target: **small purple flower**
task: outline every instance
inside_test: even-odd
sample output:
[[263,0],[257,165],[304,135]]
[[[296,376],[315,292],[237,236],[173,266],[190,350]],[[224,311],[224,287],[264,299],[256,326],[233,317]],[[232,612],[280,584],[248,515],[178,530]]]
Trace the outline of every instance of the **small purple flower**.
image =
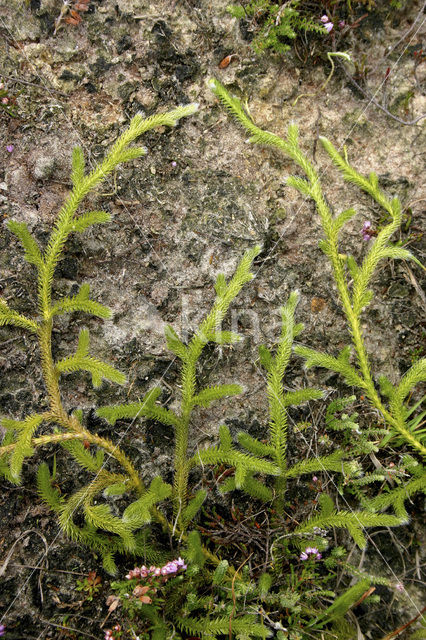
[[5,635],[6,629],[6,627],[5,626],[1,624],[0,627],[0,636],[1,636]]
[[371,237],[373,235],[371,227],[371,222],[367,220],[367,221],[364,222],[361,232],[364,241],[368,241]]
[[395,584],[395,589],[399,591],[400,592],[404,592],[405,590],[403,584],[400,582],[399,582]]
[[172,167],[175,168],[177,167],[177,163],[176,161],[172,161],[171,164]]
[[320,561],[321,557],[322,557],[317,548],[309,547],[307,547],[304,552],[301,553],[300,558],[302,561],[306,561],[309,557],[310,556],[315,556],[316,559]]
[[324,14],[321,18],[320,17],[321,22],[325,23],[329,22],[329,20],[328,16]]
[[339,28],[342,29],[344,28],[346,23],[345,22],[344,20],[340,20],[338,24]]
[[333,28],[333,23],[331,22],[327,22],[323,25],[329,34],[332,30]]
[[[12,144],[10,144],[6,146],[6,150],[10,153],[12,153],[14,149],[14,145]],[[0,628],[1,630],[1,625]]]
[[312,480],[314,483],[318,482],[318,478],[317,476],[313,476],[312,479]]

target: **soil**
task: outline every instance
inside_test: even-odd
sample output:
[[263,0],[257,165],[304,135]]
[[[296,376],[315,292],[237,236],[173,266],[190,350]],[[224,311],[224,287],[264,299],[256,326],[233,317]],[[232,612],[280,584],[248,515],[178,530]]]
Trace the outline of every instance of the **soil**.
[[[349,340],[328,265],[319,247],[321,229],[313,206],[285,184],[296,168],[286,157],[245,143],[245,134],[233,123],[205,84],[212,75],[245,101],[257,125],[284,136],[289,120],[298,123],[303,149],[315,160],[327,198],[336,212],[353,206],[358,212],[345,230],[342,249],[360,259],[367,249],[361,238],[362,221],[370,220],[376,230],[384,221],[383,213],[353,186],[344,183],[318,144],[318,136],[325,135],[339,148],[345,147],[352,165],[365,174],[375,170],[386,193],[400,197],[404,210],[404,224],[396,238],[424,262],[424,121],[418,118],[426,112],[424,47],[426,30],[421,1],[409,0],[398,10],[378,1],[375,9],[359,8],[360,24],[336,43],[333,35],[301,37],[286,55],[255,55],[250,44],[250,25],[229,15],[226,0],[158,0],[154,4],[141,0],[92,0],[76,26],[64,22],[53,32],[63,4],[60,0],[0,0],[0,77],[15,104],[15,118],[0,110],[0,244],[1,294],[18,312],[36,316],[36,288],[33,271],[6,225],[9,219],[24,221],[42,245],[70,187],[71,150],[77,143],[83,147],[88,166],[94,166],[137,111],[147,116],[193,101],[201,104],[198,113],[172,129],[156,130],[143,137],[149,155],[121,167],[85,205],[112,213],[112,222],[70,239],[55,275],[55,295],[75,294],[82,281],[90,283],[92,297],[113,309],[112,319],[103,321],[75,314],[61,317],[55,326],[53,346],[56,358],[73,352],[81,326],[90,328],[91,352],[127,373],[128,383],[122,388],[105,383],[95,391],[84,373],[66,376],[61,387],[65,407],[83,410],[87,421],[94,407],[141,398],[154,383],[164,386],[163,401],[173,406],[179,369],[164,340],[164,326],[170,323],[184,339],[194,331],[214,300],[214,280],[219,271],[230,277],[245,249],[261,243],[263,250],[255,265],[255,279],[239,294],[226,323],[245,337],[239,346],[208,350],[199,372],[200,383],[238,382],[245,387],[245,394],[196,413],[193,426],[193,446],[214,440],[224,420],[235,434],[242,426],[257,437],[268,421],[263,377],[258,366],[258,344],[275,345],[279,335],[279,309],[294,288],[302,293],[296,319],[306,324],[300,342],[336,354]],[[8,640],[54,638],[102,638],[109,579],[95,554],[63,537],[53,516],[38,497],[34,481],[36,465],[42,460],[62,462],[61,491],[82,487],[85,475],[58,450],[45,448],[26,465],[21,487],[1,482],[0,513],[0,611]],[[413,263],[384,261],[374,281],[375,297],[364,318],[366,342],[375,372],[396,381],[424,351],[424,294],[421,288],[422,269]],[[405,581],[408,597],[386,592],[374,614],[359,612],[360,637],[376,640],[414,618],[422,600],[421,549],[424,538],[421,500],[413,501],[411,523],[386,536],[377,531],[370,540],[363,568]],[[23,330],[0,326],[0,416],[18,419],[47,407],[37,345]],[[173,441],[169,428],[140,421],[134,429],[124,422],[113,427],[101,426],[142,468],[146,480],[161,472],[167,478]],[[293,389],[315,383],[331,392],[341,383],[327,372],[304,370],[300,359],[293,359],[286,382]],[[324,89],[330,68],[326,53],[336,46],[350,53],[355,64],[346,63],[347,72],[398,120],[369,102],[338,66]],[[75,583],[93,569],[102,576],[102,590],[89,603]],[[294,423],[310,421],[316,440],[322,432],[322,403],[292,416]],[[289,455],[299,457],[309,448],[292,429]],[[358,396],[357,409],[368,421],[375,416]],[[121,559],[120,571],[129,568],[129,560]],[[219,65],[227,55],[233,55],[228,66]],[[401,450],[395,449],[395,464],[400,460]]]

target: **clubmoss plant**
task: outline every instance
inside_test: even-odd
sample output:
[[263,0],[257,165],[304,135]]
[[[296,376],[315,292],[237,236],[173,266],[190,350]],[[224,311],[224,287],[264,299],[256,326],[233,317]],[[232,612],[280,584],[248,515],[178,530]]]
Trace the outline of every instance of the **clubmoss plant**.
[[[78,210],[84,198],[93,190],[121,163],[138,158],[146,153],[145,147],[129,145],[146,132],[158,126],[175,126],[180,119],[194,113],[198,108],[195,103],[144,119],[139,113],[133,118],[128,128],[118,139],[99,166],[86,174],[82,148],[76,147],[73,152],[71,177],[73,188],[61,209],[44,251],[40,249],[25,223],[10,221],[8,226],[21,242],[25,251],[25,260],[37,268],[38,298],[37,316],[29,318],[10,308],[5,299],[0,299],[0,326],[12,325],[28,331],[38,339],[43,377],[48,397],[49,408],[46,412],[30,414],[22,420],[2,418],[2,426],[7,430],[0,450],[0,472],[13,483],[20,483],[22,467],[25,459],[33,455],[36,448],[44,445],[58,443],[64,446],[85,469],[97,474],[93,482],[66,501],[52,486],[47,465],[41,465],[38,473],[40,490],[50,505],[60,513],[60,523],[75,539],[90,543],[103,551],[115,549],[108,536],[100,537],[95,544],[97,526],[102,522],[105,530],[116,534],[117,549],[135,550],[137,546],[130,528],[112,515],[107,505],[92,505],[93,496],[115,482],[126,482],[128,488],[142,494],[145,490],[142,480],[127,455],[116,444],[84,428],[79,411],[69,415],[62,402],[59,384],[60,378],[67,373],[79,370],[91,372],[93,386],[98,387],[104,378],[124,385],[125,375],[106,363],[89,355],[89,332],[84,328],[80,333],[77,348],[74,354],[55,361],[52,352],[52,332],[55,316],[78,311],[106,319],[111,313],[109,309],[89,297],[89,285],[83,284],[76,295],[52,302],[52,287],[55,269],[62,256],[66,243],[71,233],[81,233],[92,225],[109,222],[110,216],[106,211],[91,211],[78,215]],[[102,468],[104,451],[117,460],[125,475],[111,474]],[[86,529],[79,529],[73,524],[72,513],[79,506],[83,507],[87,524]],[[37,431],[43,425],[51,425],[53,433],[37,436]],[[94,445],[98,450],[95,455],[84,446]]]
[[[207,407],[213,402],[242,392],[241,386],[234,384],[219,385],[197,390],[196,371],[197,363],[206,345],[211,342],[223,345],[237,342],[241,339],[237,334],[227,331],[221,331],[220,326],[232,300],[237,296],[243,285],[253,277],[249,269],[254,258],[260,252],[260,246],[246,252],[233,277],[227,285],[224,274],[219,275],[215,284],[216,298],[211,311],[202,323],[188,345],[184,344],[170,325],[166,328],[166,337],[168,348],[182,361],[181,374],[181,391],[180,410],[176,413],[155,403],[161,393],[161,388],[153,388],[141,402],[116,406],[100,408],[96,413],[114,425],[116,419],[143,416],[157,420],[173,428],[175,435],[173,500],[176,524],[184,529],[191,521],[201,506],[207,493],[201,489],[188,505],[188,477],[190,469],[197,464],[208,463],[203,457],[188,457],[188,441],[191,415],[195,406]],[[243,478],[248,471],[278,474],[279,470],[274,464],[246,456],[234,450],[230,446],[220,451],[214,449],[210,450],[209,464],[226,463],[236,467],[239,477]],[[129,518],[139,510],[145,511],[145,497],[126,510],[125,516]],[[229,430],[225,427],[221,427],[221,438],[229,439]],[[144,519],[147,515],[142,517],[141,525]]]
[[[298,128],[294,123],[289,126],[286,140],[268,131],[263,130],[256,126],[243,108],[239,100],[229,94],[217,80],[212,79],[209,83],[211,89],[233,116],[251,135],[249,142],[271,146],[290,156],[303,171],[307,179],[291,176],[287,182],[301,193],[314,200],[323,229],[324,238],[319,245],[331,264],[334,278],[345,315],[352,344],[343,348],[337,357],[302,346],[295,346],[295,352],[305,359],[307,367],[323,367],[340,374],[350,386],[360,389],[382,416],[387,425],[399,435],[403,440],[422,456],[426,456],[426,448],[416,433],[416,428],[410,428],[408,421],[411,411],[406,401],[415,386],[426,380],[426,359],[420,359],[405,373],[398,384],[394,385],[383,375],[379,377],[381,393],[376,389],[371,366],[364,341],[361,323],[361,315],[373,299],[373,292],[369,286],[380,261],[384,259],[394,259],[413,260],[420,264],[408,250],[391,244],[390,237],[401,225],[401,205],[398,198],[389,199],[379,188],[377,175],[372,171],[367,178],[357,172],[326,138],[320,137],[323,146],[346,181],[353,183],[372,197],[389,215],[391,221],[378,233],[361,264],[357,264],[354,257],[350,255],[343,256],[339,249],[339,234],[345,225],[356,213],[354,209],[348,209],[334,217],[323,194],[318,174],[313,165],[302,151],[298,139]],[[351,364],[351,349],[355,350],[356,362]]]
[[[186,344],[170,325],[165,330],[168,348],[181,362],[179,391],[176,411],[160,405],[161,387],[151,388],[139,402],[98,408],[97,415],[113,424],[122,419],[148,418],[169,426],[174,434],[173,481],[170,485],[157,475],[147,486],[129,456],[112,442],[85,427],[80,409],[69,414],[61,401],[60,377],[72,371],[89,371],[95,388],[105,379],[124,385],[125,375],[89,354],[89,332],[81,330],[75,353],[56,361],[52,352],[52,332],[55,316],[81,310],[104,319],[111,311],[89,297],[89,286],[83,284],[75,296],[54,300],[52,289],[54,273],[69,235],[110,219],[105,211],[77,212],[82,200],[120,163],[144,155],[144,148],[128,146],[143,133],[159,125],[173,126],[178,120],[197,111],[194,104],[145,119],[137,115],[98,167],[86,174],[81,148],[73,152],[72,191],[62,207],[44,252],[38,246],[25,224],[11,221],[8,226],[24,245],[26,260],[38,269],[38,315],[30,318],[10,309],[5,299],[0,301],[0,325],[13,325],[31,332],[38,339],[43,376],[48,398],[49,410],[28,415],[22,420],[2,419],[6,434],[0,450],[0,472],[14,484],[20,483],[23,464],[41,445],[60,444],[93,479],[67,497],[56,488],[57,465],[40,464],[37,475],[39,494],[58,515],[60,526],[69,537],[101,553],[105,570],[116,573],[115,554],[121,553],[140,557],[166,571],[176,564],[181,569],[155,585],[133,584],[134,570],[127,583],[116,588],[128,602],[129,613],[144,620],[143,637],[161,640],[172,637],[229,638],[265,638],[274,634],[283,640],[287,630],[282,611],[291,611],[287,621],[298,630],[307,625],[313,630],[340,619],[365,590],[370,581],[366,577],[328,606],[320,598],[334,598],[336,593],[323,587],[294,596],[292,589],[301,577],[308,582],[317,576],[313,566],[328,546],[327,530],[343,528],[361,549],[366,546],[364,527],[397,525],[409,519],[403,501],[423,486],[424,474],[415,469],[410,490],[405,495],[399,486],[394,493],[364,503],[362,511],[337,510],[331,497],[323,493],[311,513],[286,522],[289,482],[320,470],[352,478],[358,474],[358,465],[341,451],[288,464],[288,409],[323,397],[320,389],[285,390],[283,380],[294,348],[293,344],[303,327],[294,320],[299,294],[294,291],[281,309],[282,329],[275,351],[260,346],[260,361],[267,374],[266,393],[269,409],[269,426],[262,441],[240,431],[234,443],[229,427],[222,425],[219,430],[219,444],[204,449],[191,446],[193,410],[242,392],[239,384],[225,384],[200,388],[196,370],[207,344],[233,344],[241,340],[237,334],[220,328],[231,303],[253,276],[250,268],[261,247],[248,248],[228,282],[222,273],[216,278],[213,307]],[[270,507],[274,528],[268,535],[269,558],[260,558],[256,571],[247,566],[252,554],[237,558],[238,564],[224,556],[224,550],[201,538],[197,518],[208,491],[193,487],[191,471],[221,464],[227,471],[221,492],[240,490],[238,495],[259,501],[263,512]],[[363,358],[359,357],[358,370],[350,365],[348,352],[339,358],[326,357],[349,379],[359,381],[366,395],[370,378],[364,381]],[[162,527],[179,562],[172,560],[164,545],[153,542],[154,522]],[[126,508],[117,516],[109,506],[110,496],[121,496]],[[221,98],[250,123],[239,104],[221,89]],[[408,393],[405,386],[394,391],[402,403]],[[106,469],[105,452],[113,458],[113,471]],[[353,335],[360,319],[352,308]],[[292,150],[305,167],[311,166],[299,152]],[[378,513],[390,506],[394,507],[395,515]],[[41,426],[53,428],[50,433],[36,434]],[[405,434],[397,418],[393,418],[398,433]],[[396,415],[406,415],[395,400]],[[338,223],[330,220],[327,227],[333,231]],[[384,251],[387,235],[379,247]],[[283,578],[284,568],[291,574]]]
[[[324,493],[319,497],[319,508],[301,522],[284,525],[288,503],[287,484],[306,475],[322,471],[342,474],[344,478],[357,476],[359,467],[351,460],[346,461],[343,449],[325,457],[309,458],[289,466],[287,456],[288,409],[324,396],[319,389],[284,391],[283,381],[292,353],[294,339],[304,327],[294,322],[294,316],[299,296],[295,291],[281,310],[282,329],[275,355],[263,345],[259,349],[261,362],[267,372],[267,398],[269,406],[269,433],[267,438],[259,440],[244,432],[238,433],[237,440],[242,450],[234,443],[228,427],[220,426],[220,445],[198,450],[192,457],[188,457],[187,442],[183,459],[187,473],[196,466],[225,465],[232,467],[219,489],[223,494],[238,489],[271,511],[271,520],[275,527],[271,540],[271,560],[267,565],[268,571],[255,580],[249,572],[234,569],[218,549],[214,571],[210,568],[212,557],[207,555],[198,531],[194,528],[194,519],[206,496],[202,488],[189,503],[185,495],[179,496],[179,485],[174,485],[175,503],[173,532],[179,535],[179,527],[185,533],[186,543],[181,552],[188,566],[185,576],[180,575],[162,584],[160,595],[152,593],[151,576],[155,568],[142,567],[129,572],[127,581],[119,581],[112,584],[129,618],[129,628],[142,637],[151,637],[169,638],[175,625],[181,632],[204,638],[216,638],[228,633],[230,637],[267,637],[273,630],[285,632],[288,626],[294,629],[321,629],[331,621],[340,620],[372,583],[364,574],[358,586],[336,598],[336,592],[324,588],[331,576],[320,577],[313,566],[327,545],[326,532],[332,529],[345,529],[360,548],[366,547],[364,527],[395,526],[407,521],[408,516],[379,514],[372,507],[357,511],[336,510],[332,499]],[[113,423],[119,418],[132,418],[142,415],[174,427],[177,448],[179,430],[187,433],[186,423],[180,422],[188,393],[184,387],[193,388],[186,377],[188,350],[204,334],[203,344],[210,333],[218,299],[212,310],[188,346],[182,344],[170,327],[166,331],[169,347],[182,356],[181,390],[181,411],[172,414],[156,403],[160,390],[145,397],[143,402],[99,409],[98,414]],[[122,519],[143,525],[152,517],[146,505],[146,494],[126,508]],[[223,386],[191,393],[192,400],[202,397],[211,401],[238,390]],[[218,332],[214,340],[222,343],[232,337],[228,332]],[[320,602],[322,598],[335,599],[330,608]],[[216,283],[218,298],[227,290]],[[281,612],[286,609],[287,617],[283,627]],[[127,629],[127,621],[119,620]]]
[[319,16],[311,16],[312,11],[302,5],[301,0],[293,0],[283,3],[276,3],[271,0],[251,0],[247,3],[234,4],[227,7],[227,11],[236,18],[241,19],[251,20],[254,37],[252,41],[252,46],[255,52],[259,54],[269,50],[274,53],[283,54],[291,48],[289,43],[295,40],[298,35],[308,33],[327,34],[325,27],[319,20]]

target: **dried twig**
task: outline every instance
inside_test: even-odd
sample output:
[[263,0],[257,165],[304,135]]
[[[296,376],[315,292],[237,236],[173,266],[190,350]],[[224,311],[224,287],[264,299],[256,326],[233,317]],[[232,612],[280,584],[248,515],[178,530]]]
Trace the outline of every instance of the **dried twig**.
[[385,114],[401,124],[408,126],[411,126],[415,124],[426,117],[426,113],[419,116],[415,119],[411,121],[405,121],[391,113],[387,108],[383,106],[367,91],[363,88],[357,83],[352,75],[348,72],[343,64],[339,60],[338,62],[341,68],[344,72],[349,81],[368,99],[369,103],[373,104],[385,113]]

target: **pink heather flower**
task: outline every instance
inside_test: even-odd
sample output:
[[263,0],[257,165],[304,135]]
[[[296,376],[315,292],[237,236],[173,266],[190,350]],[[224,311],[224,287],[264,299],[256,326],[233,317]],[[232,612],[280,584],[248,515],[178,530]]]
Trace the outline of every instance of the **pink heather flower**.
[[309,557],[311,555],[316,556],[314,557],[318,560],[322,559],[320,558],[322,557],[317,548],[309,547],[307,547],[304,552],[301,553],[300,558],[301,560],[306,561]]
[[105,633],[105,640],[113,640],[113,635],[111,630],[106,630]]
[[5,626],[1,624],[0,627],[0,636],[3,636],[5,634],[6,628]]
[[171,164],[172,167],[175,168],[177,167],[177,163],[176,161],[172,161]]
[[332,22],[328,22],[323,25],[329,34],[332,30],[333,28],[333,24]]
[[346,23],[345,22],[344,20],[340,20],[338,24],[339,28],[342,29],[344,28]]
[[121,631],[121,626],[118,624],[117,623],[114,627],[114,630],[117,631]]
[[395,589],[399,591],[400,592],[404,592],[404,587],[402,583],[399,582],[395,584]]
[[313,476],[312,479],[312,480],[315,484],[318,480],[318,477],[317,476]]
[[3,97],[1,101],[3,105],[4,104],[8,104],[9,100],[7,97]]
[[14,149],[14,145],[12,144],[10,144],[6,146],[6,150],[10,153],[12,153]]
[[361,232],[364,241],[368,241],[371,237],[372,233],[371,226],[371,222],[367,220],[367,221],[364,222]]
[[328,16],[324,14],[321,18],[320,17],[321,22],[325,23],[329,22],[329,20]]

